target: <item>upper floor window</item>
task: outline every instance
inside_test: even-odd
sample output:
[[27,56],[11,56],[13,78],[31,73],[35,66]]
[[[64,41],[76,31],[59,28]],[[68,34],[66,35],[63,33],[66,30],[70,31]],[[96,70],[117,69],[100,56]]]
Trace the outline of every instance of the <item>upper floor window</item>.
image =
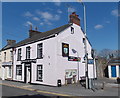
[[83,38],[83,42],[85,45],[86,41],[85,38]]
[[10,57],[12,61],[13,59],[13,51],[10,51]]
[[43,56],[43,44],[41,43],[37,45],[37,58],[41,58],[39,59],[43,58],[42,54]]
[[4,61],[6,61],[6,52],[4,52]]
[[26,47],[26,59],[30,59],[30,46],[28,47]]
[[74,34],[74,29],[75,28],[71,27],[71,34]]
[[22,48],[18,49],[18,55],[17,60],[21,60],[21,49]]

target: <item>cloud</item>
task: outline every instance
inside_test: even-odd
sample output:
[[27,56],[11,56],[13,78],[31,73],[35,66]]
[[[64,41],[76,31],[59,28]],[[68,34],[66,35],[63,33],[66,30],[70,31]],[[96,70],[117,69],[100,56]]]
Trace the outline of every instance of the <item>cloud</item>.
[[37,15],[38,13],[42,19],[43,17],[43,19],[52,21],[55,20],[59,20],[60,18],[60,16],[58,15],[50,14],[52,13],[48,12],[37,11]]
[[42,22],[39,24],[42,26],[45,24]]
[[109,21],[105,21],[105,23],[110,24],[108,23],[112,23]]
[[97,24],[99,25],[95,25],[94,27],[96,30],[104,28],[103,27],[103,25]]
[[53,19],[53,15],[51,13],[47,12],[37,11],[37,15],[38,13],[42,18],[50,20]]
[[29,21],[27,21],[24,25],[28,27],[28,26],[33,25],[33,23]]
[[46,25],[44,24],[49,25],[54,25],[52,23],[53,21],[57,21],[60,20],[60,15],[56,14],[53,14],[47,11],[44,12],[42,11],[37,10],[36,12],[39,16],[40,15],[41,22],[40,25]]
[[54,0],[52,1],[56,3],[53,3],[57,6],[60,6],[61,4],[61,0]]
[[44,21],[43,24],[52,25],[53,25],[49,20],[45,19],[42,21]]
[[59,20],[60,18],[60,16],[59,15],[55,15],[54,18],[54,20]]
[[24,16],[27,17],[32,17],[34,15],[32,14],[28,11],[24,13]]
[[111,15],[116,16],[116,17],[120,16],[119,14],[118,16],[118,9],[115,9],[111,11]]
[[54,3],[56,6],[60,6],[61,4],[61,2],[56,2]]
[[58,8],[57,13],[62,14],[63,12],[59,9]]
[[33,17],[33,20],[37,21],[41,20],[37,17]]
[[68,9],[68,13],[69,11],[71,13],[76,11],[76,9],[71,7],[69,7]]

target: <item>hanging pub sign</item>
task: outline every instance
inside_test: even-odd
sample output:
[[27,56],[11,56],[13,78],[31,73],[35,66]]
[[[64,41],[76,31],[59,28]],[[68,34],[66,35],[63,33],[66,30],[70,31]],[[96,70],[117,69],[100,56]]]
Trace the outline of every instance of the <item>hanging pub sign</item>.
[[92,59],[88,59],[88,64],[94,64],[94,60]]
[[68,61],[80,61],[82,59],[79,57],[68,56]]
[[69,44],[63,43],[62,44],[62,56],[64,57],[68,57],[69,55]]

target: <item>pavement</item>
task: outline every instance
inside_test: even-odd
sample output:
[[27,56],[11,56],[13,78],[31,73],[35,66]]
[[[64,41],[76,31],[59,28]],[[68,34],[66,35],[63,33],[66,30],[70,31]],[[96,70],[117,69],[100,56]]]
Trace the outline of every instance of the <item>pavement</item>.
[[98,78],[98,79],[94,81],[94,85],[92,89],[87,89],[79,84],[74,84],[64,85],[60,87],[56,87],[48,86],[41,85],[27,84],[13,81],[9,81],[5,80],[1,82],[3,83],[0,82],[0,85],[11,86],[9,87],[14,87],[27,90],[31,91],[35,91],[39,93],[42,93],[47,95],[56,96],[118,96],[118,95],[120,91],[120,85],[117,84],[116,80],[105,78]]

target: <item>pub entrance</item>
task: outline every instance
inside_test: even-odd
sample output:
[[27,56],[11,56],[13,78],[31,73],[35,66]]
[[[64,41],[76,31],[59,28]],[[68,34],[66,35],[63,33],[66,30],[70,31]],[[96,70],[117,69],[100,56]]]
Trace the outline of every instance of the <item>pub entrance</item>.
[[31,83],[31,63],[25,63],[25,67],[24,76],[24,82],[27,83]]

